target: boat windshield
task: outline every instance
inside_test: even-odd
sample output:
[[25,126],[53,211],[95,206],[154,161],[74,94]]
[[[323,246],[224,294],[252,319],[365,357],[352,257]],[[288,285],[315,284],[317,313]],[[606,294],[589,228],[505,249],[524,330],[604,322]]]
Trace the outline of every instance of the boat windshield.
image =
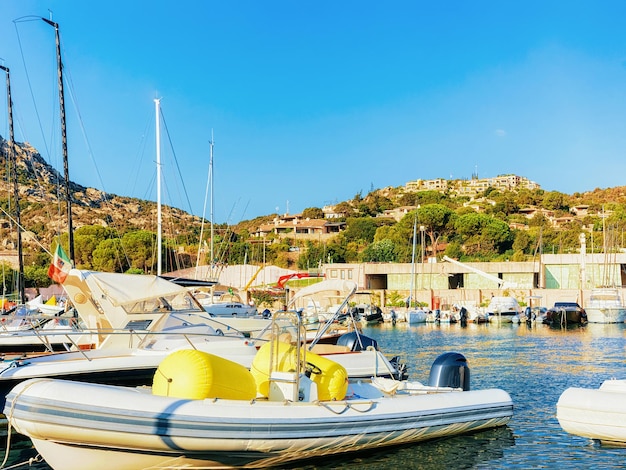
[[194,300],[190,293],[183,292],[151,298],[127,304],[123,306],[124,310],[129,314],[138,314],[158,312],[178,312],[183,311],[187,312],[191,311],[204,312]]

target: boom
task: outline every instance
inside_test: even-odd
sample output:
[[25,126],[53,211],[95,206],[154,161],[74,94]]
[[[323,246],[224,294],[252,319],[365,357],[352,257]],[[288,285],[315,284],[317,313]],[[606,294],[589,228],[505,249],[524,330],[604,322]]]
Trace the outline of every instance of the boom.
[[498,277],[475,268],[444,255],[442,259],[451,263],[462,267],[483,277],[494,282],[498,283],[499,288],[516,288],[518,284],[514,283],[505,281]]

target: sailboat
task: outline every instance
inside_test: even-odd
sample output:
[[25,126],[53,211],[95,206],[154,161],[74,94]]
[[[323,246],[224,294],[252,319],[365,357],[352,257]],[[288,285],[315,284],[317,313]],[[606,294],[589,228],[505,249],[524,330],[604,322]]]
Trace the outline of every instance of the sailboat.
[[[621,289],[616,286],[615,278],[619,276],[619,273],[610,272],[612,263],[609,263],[609,253],[607,240],[606,223],[606,218],[603,213],[603,245],[604,263],[601,265],[603,270],[601,286],[592,289],[589,299],[584,307],[587,317],[587,321],[591,323],[623,323],[626,319],[626,306],[624,305],[621,293]],[[581,257],[586,256],[586,248],[585,235],[581,233]]]
[[412,250],[411,273],[411,286],[409,300],[408,310],[406,319],[409,324],[425,323],[427,318],[427,312],[417,308],[411,309],[411,303],[414,299],[415,294],[414,290],[415,284],[415,261],[416,245],[417,223],[417,215],[416,213],[413,229],[413,245]]

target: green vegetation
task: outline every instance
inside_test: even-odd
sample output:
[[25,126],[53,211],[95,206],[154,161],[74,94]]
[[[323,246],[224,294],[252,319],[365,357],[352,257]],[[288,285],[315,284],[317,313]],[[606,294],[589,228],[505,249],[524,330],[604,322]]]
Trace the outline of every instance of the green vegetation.
[[[335,204],[334,212],[343,216],[331,221],[343,224],[340,233],[321,236],[303,236],[293,230],[283,234],[266,233],[263,237],[256,236],[260,226],[272,224],[277,215],[271,214],[233,225],[219,224],[214,227],[213,260],[207,248],[212,243],[207,230],[200,241],[200,219],[175,208],[164,207],[162,256],[165,272],[196,266],[199,252],[201,264],[271,264],[291,269],[314,270],[327,263],[407,263],[416,258],[447,255],[462,261],[531,260],[540,253],[576,253],[580,247],[580,232],[587,233],[587,252],[600,252],[606,247],[612,249],[623,248],[626,223],[626,187],[596,189],[588,193],[568,195],[555,191],[534,190],[505,191],[489,188],[474,198],[431,190],[414,192],[398,187],[371,191],[365,196],[359,191],[352,199]],[[77,268],[121,272],[154,273],[157,267],[155,206],[153,202],[107,194],[75,185],[74,235],[75,259]],[[24,246],[25,279],[28,286],[43,286],[50,283],[46,273],[51,257],[41,246],[50,248],[59,239],[67,251],[68,238],[63,229],[65,225],[65,205],[55,190],[58,173],[30,148],[18,146],[18,175],[23,196],[20,201],[21,221],[29,235]],[[5,155],[0,154],[0,209],[10,213],[15,202],[6,196],[12,193],[7,181]],[[15,250],[15,226],[8,221],[0,224],[0,240],[6,250]],[[322,209],[308,206],[298,218],[302,221],[325,218]],[[588,207],[587,214],[574,216],[570,209],[583,205]],[[13,274],[5,273],[5,284],[11,283]],[[384,211],[397,210],[395,218]],[[258,305],[272,300],[259,298]],[[35,169],[40,178],[30,176]]]
[[[325,241],[314,239],[298,239],[293,232],[281,237],[272,233],[261,239],[252,235],[261,224],[270,222],[273,216],[267,216],[230,227],[220,224],[215,231],[215,263],[228,264],[270,264],[300,270],[314,270],[326,263],[359,262],[410,262],[413,255],[413,234],[416,229],[415,249],[418,257],[440,256],[444,254],[464,261],[531,260],[540,252],[573,253],[579,251],[579,233],[587,231],[587,251],[601,252],[606,241],[603,237],[603,229],[614,235],[607,247],[621,247],[626,226],[626,201],[619,197],[613,201],[605,200],[599,190],[594,191],[592,197],[540,191],[499,192],[489,188],[484,195],[486,202],[469,207],[467,196],[457,198],[431,191],[407,194],[399,190],[383,195],[378,190],[364,197],[358,194],[351,200],[336,205],[335,209],[349,215],[336,221],[345,222],[345,229]],[[75,231],[76,264],[79,268],[107,271],[152,273],[156,271],[156,236],[154,232],[126,224],[123,232],[100,225],[83,225]],[[162,256],[167,265],[165,271],[195,266],[199,233],[198,227],[177,225],[177,236],[164,239]],[[30,253],[25,276],[29,286],[39,286],[48,283],[46,273],[50,258],[43,253]],[[390,218],[377,216],[410,200],[420,202],[397,222]],[[578,204],[588,204],[589,215],[574,218],[568,209]],[[302,215],[308,218],[319,218],[324,215],[320,208],[307,208]],[[46,225],[36,222],[32,230],[40,235],[46,231]],[[257,305],[272,304],[276,299],[265,298],[259,293]],[[520,212],[520,208],[536,208],[536,214],[531,218]],[[201,263],[210,264],[209,253],[204,250]],[[34,205],[26,210],[45,211],[41,205]],[[604,224],[599,209],[604,207],[607,216]],[[141,202],[141,211],[150,212],[150,207]],[[568,216],[557,225],[553,222],[554,218]],[[62,243],[67,247],[67,234],[61,234]],[[606,199],[614,194],[614,190],[606,190]],[[205,235],[204,247],[211,241]]]

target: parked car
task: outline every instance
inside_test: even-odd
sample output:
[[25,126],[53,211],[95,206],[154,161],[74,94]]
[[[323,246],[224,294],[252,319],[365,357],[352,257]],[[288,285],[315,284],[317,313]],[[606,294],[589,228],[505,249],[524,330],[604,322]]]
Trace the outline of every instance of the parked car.
[[217,317],[231,316],[242,317],[247,317],[254,316],[258,313],[256,307],[247,305],[240,302],[219,302],[207,305],[204,305],[204,309],[211,315]]

